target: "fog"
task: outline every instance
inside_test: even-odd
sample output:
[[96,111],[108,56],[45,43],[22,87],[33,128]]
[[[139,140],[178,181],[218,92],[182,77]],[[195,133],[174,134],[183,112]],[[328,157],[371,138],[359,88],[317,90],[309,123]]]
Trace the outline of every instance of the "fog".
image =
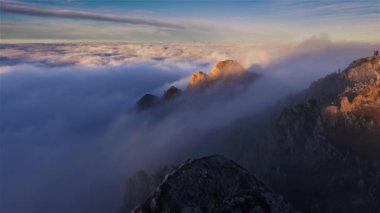
[[229,125],[242,118],[259,114],[289,95],[305,88],[313,81],[329,73],[344,69],[353,60],[370,54],[376,45],[360,43],[335,43],[324,37],[312,38],[282,52],[264,63],[246,63],[246,61],[255,61],[247,49],[247,56],[233,53],[227,56],[242,62],[252,72],[260,73],[261,78],[246,87],[237,86],[235,93],[229,93],[225,88],[215,87],[201,94],[193,94],[175,99],[173,103],[148,111],[137,113],[131,110],[139,97],[146,93],[162,94],[163,90],[173,84],[185,89],[185,83],[191,74],[198,70],[209,71],[211,66],[199,63],[183,66],[172,64],[157,64],[138,62],[125,65],[85,67],[71,64],[62,64],[52,67],[50,62],[45,66],[40,60],[38,64],[30,63],[2,63],[0,75],[0,132],[1,150],[0,211],[8,212],[114,212],[121,208],[124,188],[124,181],[127,176],[139,169],[152,170],[161,164],[178,163],[186,159],[207,154],[215,154],[229,147],[218,147],[218,144],[234,147],[234,141],[209,141],[206,136],[209,132]]

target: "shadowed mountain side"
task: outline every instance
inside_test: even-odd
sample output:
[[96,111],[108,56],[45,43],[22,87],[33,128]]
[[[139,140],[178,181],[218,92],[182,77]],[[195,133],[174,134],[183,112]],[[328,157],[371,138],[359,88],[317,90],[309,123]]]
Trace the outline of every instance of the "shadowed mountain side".
[[154,95],[150,94],[146,94],[138,100],[135,106],[135,109],[138,111],[143,111],[148,110],[152,108],[166,103],[167,102],[171,101],[175,98],[181,95],[182,91],[174,86],[171,86],[165,91],[162,97],[158,97]]
[[[355,61],[346,69],[342,72],[329,75],[317,81],[297,97],[300,103],[283,110],[268,131],[267,136],[247,153],[245,161],[251,165],[251,169],[277,191],[281,193],[299,209],[321,212],[377,212],[380,208],[380,169],[379,165],[380,141],[380,122],[379,118],[380,102],[379,84],[380,80],[379,58],[370,57]],[[250,163],[260,161],[260,163]]]
[[210,156],[187,161],[169,174],[165,178],[148,200],[134,210],[133,212],[237,212],[248,212],[252,211],[263,212],[294,212],[290,206],[283,201],[282,197],[272,192],[262,183],[233,161],[228,160],[221,156]]
[[181,94],[181,90],[174,86],[172,86],[168,88],[165,92],[163,96],[164,100],[169,100],[176,97],[177,96]]

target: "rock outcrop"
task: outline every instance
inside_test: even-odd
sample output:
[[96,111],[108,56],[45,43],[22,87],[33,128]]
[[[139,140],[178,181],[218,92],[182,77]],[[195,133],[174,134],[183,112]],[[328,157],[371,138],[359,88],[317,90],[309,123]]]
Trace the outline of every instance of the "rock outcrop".
[[200,71],[196,73],[192,75],[192,76],[188,84],[188,88],[190,88],[199,86],[207,84],[208,80],[209,80],[208,75],[201,71]]
[[210,156],[188,161],[183,164],[177,169],[170,173],[156,190],[146,201],[134,210],[134,212],[212,212],[294,212],[290,206],[283,201],[282,197],[272,192],[262,183],[254,177],[249,174],[246,170],[232,161],[228,160],[221,156]]

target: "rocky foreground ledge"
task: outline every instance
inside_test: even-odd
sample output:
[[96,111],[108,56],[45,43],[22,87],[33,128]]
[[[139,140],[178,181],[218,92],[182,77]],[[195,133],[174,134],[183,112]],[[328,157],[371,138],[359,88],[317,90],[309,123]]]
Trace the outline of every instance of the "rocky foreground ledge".
[[234,162],[219,155],[215,155],[187,161],[168,175],[152,195],[142,204],[132,212],[233,212],[296,212],[287,203],[283,201],[282,197],[272,192],[261,182],[251,175],[243,168]]

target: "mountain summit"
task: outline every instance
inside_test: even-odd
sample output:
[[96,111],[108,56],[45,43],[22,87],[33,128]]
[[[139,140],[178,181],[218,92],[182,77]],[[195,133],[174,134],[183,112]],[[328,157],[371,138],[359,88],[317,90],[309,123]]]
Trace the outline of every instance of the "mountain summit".
[[198,72],[192,75],[190,80],[188,84],[188,88],[196,87],[197,86],[204,85],[208,82],[209,78],[207,74],[201,71]]
[[215,79],[218,78],[223,78],[236,77],[244,74],[248,71],[244,68],[243,68],[241,64],[234,60],[224,60],[216,63],[210,73],[210,77]]

